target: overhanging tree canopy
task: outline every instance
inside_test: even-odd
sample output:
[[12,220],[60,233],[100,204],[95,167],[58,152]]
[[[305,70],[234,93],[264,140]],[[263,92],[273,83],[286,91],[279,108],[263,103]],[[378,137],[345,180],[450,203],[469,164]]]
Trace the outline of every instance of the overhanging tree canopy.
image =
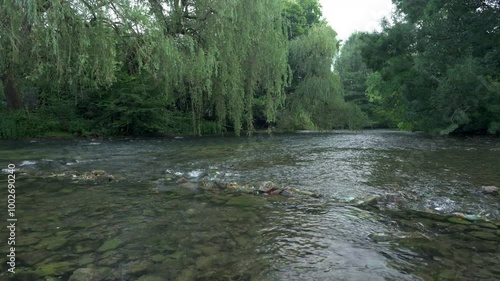
[[203,1],[199,0],[160,0],[138,1],[127,0],[95,1],[89,0],[53,1],[5,1],[0,6],[0,44],[4,51],[0,55],[0,72],[8,107],[12,109],[22,108],[21,92],[25,84],[48,85],[52,93],[58,91],[74,97],[76,102],[83,89],[106,87],[113,83],[118,69],[127,68],[130,73],[147,72],[161,83],[165,97],[174,96],[187,102],[193,115],[194,129],[200,134],[200,118],[206,115],[214,115],[220,124],[232,123],[238,135],[244,124],[252,130],[252,115],[253,95],[257,89],[264,93],[266,103],[265,114],[268,120],[274,120],[277,108],[284,102],[284,88],[288,82],[289,73],[288,62],[287,33],[283,23],[281,1],[265,0],[248,1],[226,0]]

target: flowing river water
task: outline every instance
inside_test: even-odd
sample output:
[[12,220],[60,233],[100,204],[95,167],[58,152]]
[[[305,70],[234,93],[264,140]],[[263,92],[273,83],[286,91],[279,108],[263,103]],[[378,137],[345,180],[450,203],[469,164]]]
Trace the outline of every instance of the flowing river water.
[[[0,141],[1,195],[7,200],[7,167],[11,162],[16,168],[16,274],[7,273],[7,233],[2,231],[2,277],[14,280],[130,280],[148,281],[175,280],[498,280],[500,273],[500,195],[480,193],[481,186],[500,186],[500,139],[484,137],[454,138],[433,138],[421,134],[377,130],[373,131],[258,135],[252,137],[163,138],[159,139]],[[199,189],[195,184],[184,186],[175,183],[180,176],[196,183],[205,178],[211,181],[234,182],[256,186],[265,181],[322,195],[318,198],[305,196],[292,197],[235,193]],[[110,176],[104,180],[85,179],[81,176],[100,170]],[[7,217],[6,203],[0,215],[5,224]],[[460,212],[471,220],[456,215]]]

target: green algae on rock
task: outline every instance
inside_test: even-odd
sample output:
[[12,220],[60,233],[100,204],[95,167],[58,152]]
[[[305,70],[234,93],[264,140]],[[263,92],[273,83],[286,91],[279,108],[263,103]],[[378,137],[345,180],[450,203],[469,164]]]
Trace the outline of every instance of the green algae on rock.
[[118,248],[122,243],[122,241],[118,239],[112,239],[104,242],[105,243],[96,250],[99,252],[104,252]]

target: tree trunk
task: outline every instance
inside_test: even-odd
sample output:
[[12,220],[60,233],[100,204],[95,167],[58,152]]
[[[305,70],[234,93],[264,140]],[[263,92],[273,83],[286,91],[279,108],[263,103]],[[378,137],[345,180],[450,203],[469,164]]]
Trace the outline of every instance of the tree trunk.
[[2,78],[2,81],[4,89],[4,93],[6,100],[7,104],[7,108],[10,110],[17,110],[22,108],[23,107],[21,94],[18,88],[18,85],[16,79],[15,74],[6,73]]

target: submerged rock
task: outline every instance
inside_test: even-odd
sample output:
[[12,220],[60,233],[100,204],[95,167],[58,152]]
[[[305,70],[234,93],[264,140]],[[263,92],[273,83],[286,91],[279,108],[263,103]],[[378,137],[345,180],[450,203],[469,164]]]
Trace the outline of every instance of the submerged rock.
[[104,279],[104,277],[102,273],[97,269],[93,268],[82,268],[75,270],[69,279],[69,281],[99,281]]
[[468,234],[476,238],[484,240],[496,241],[500,241],[500,237],[496,236],[494,233],[483,231],[473,231]]
[[238,207],[257,207],[262,206],[266,204],[266,201],[259,197],[243,194],[238,196],[237,196],[230,199],[226,202],[226,205]]
[[123,273],[125,275],[130,275],[140,273],[148,270],[148,269],[152,264],[148,261],[139,260],[137,261],[133,261],[128,263],[124,266]]
[[120,240],[116,239],[112,239],[104,242],[104,244],[100,247],[99,247],[97,251],[100,252],[104,252],[118,248],[122,243]]
[[72,271],[73,269],[74,264],[70,262],[56,262],[54,263],[50,263],[39,265],[37,267],[35,271],[36,274],[43,277],[46,276],[52,275],[54,276],[63,275]]
[[165,281],[167,280],[163,278],[158,276],[150,275],[144,275],[146,276],[142,276],[136,281]]

